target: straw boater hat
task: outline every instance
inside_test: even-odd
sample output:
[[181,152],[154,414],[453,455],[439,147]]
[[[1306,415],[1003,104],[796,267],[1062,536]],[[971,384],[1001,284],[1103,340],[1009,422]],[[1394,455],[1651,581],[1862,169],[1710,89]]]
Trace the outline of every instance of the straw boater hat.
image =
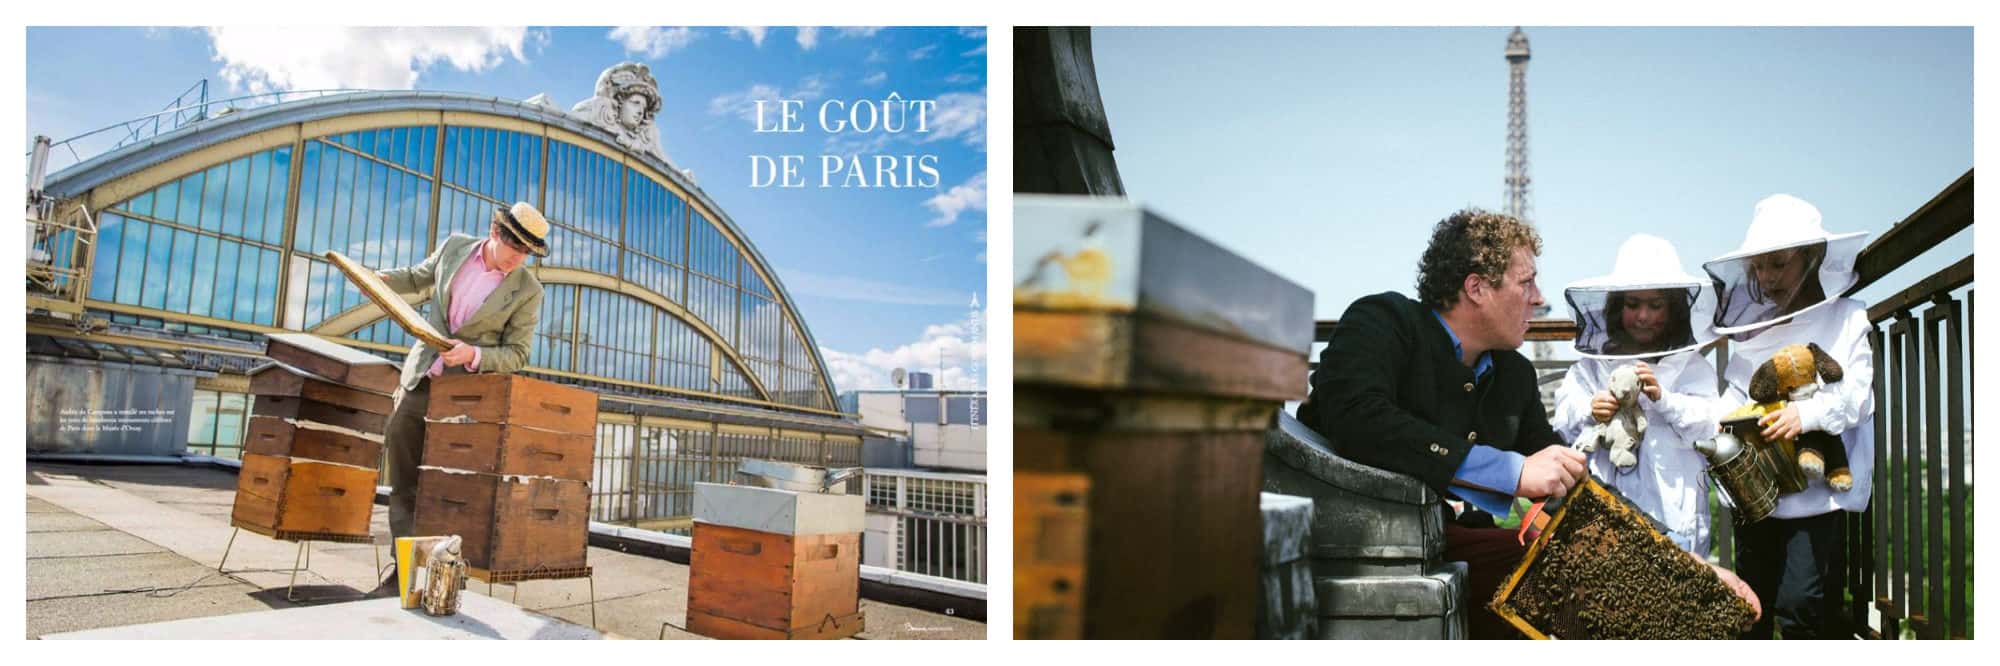
[[[1565,296],[1579,329],[1574,343],[1578,352],[1585,357],[1605,359],[1627,359],[1655,357],[1697,348],[1708,341],[1707,324],[1714,306],[1713,296],[1704,289],[1706,281],[1685,271],[1672,244],[1655,236],[1639,234],[1630,237],[1621,245],[1611,273],[1574,282],[1565,288]],[[1681,335],[1681,339],[1665,340],[1663,348],[1636,353],[1618,349],[1611,335],[1612,323],[1608,309],[1613,293],[1640,290],[1660,290],[1678,293],[1689,311],[1686,331],[1667,330],[1669,334]]]
[[[1856,283],[1855,263],[1867,240],[1868,232],[1833,234],[1824,230],[1821,212],[1810,203],[1788,194],[1776,194],[1759,201],[1746,237],[1738,249],[1704,263],[1703,268],[1713,279],[1718,301],[1714,324],[1716,334],[1729,335],[1752,331],[1784,321],[1837,300]],[[1778,250],[1823,247],[1817,266],[1807,266],[1817,278],[1823,299],[1785,314],[1781,308],[1787,305],[1767,299],[1750,268],[1753,257]]]
[[501,229],[505,230],[514,240],[538,257],[547,257],[549,253],[546,241],[550,226],[548,222],[538,210],[527,202],[516,202],[511,208],[505,207],[496,208],[495,218]]

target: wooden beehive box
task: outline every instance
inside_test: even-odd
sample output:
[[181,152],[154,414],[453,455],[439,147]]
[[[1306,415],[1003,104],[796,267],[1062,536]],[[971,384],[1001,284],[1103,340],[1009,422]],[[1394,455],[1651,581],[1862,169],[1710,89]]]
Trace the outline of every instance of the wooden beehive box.
[[342,428],[372,435],[380,435],[385,431],[387,416],[309,399],[279,395],[255,395],[252,415],[285,420],[308,421]]
[[1087,507],[1089,479],[1081,474],[1015,473],[1014,638],[1070,640],[1082,639],[1084,584],[1089,525]]
[[257,369],[250,374],[250,392],[260,397],[290,397],[382,416],[388,415],[394,407],[393,397],[388,394],[339,383],[304,370],[281,363],[271,363]]
[[275,360],[326,378],[333,382],[382,393],[393,393],[397,388],[400,377],[400,366],[385,359],[308,333],[270,334],[267,342],[266,355]]
[[334,463],[249,453],[244,455],[232,516],[232,524],[266,534],[287,533],[367,536],[375,492],[376,470]]
[[493,474],[544,476],[589,482],[595,438],[589,433],[565,433],[522,426],[508,426],[486,423],[429,423],[426,428],[423,461],[430,466]]
[[1753,620],[1754,610],[1738,596],[1706,565],[1672,543],[1646,516],[1615,493],[1590,479],[1573,491],[1491,602],[1490,609],[1534,639],[1733,639]]
[[863,518],[863,497],[702,483],[697,484],[686,625],[690,631],[719,639],[829,639],[853,636],[865,627],[859,604],[859,552]]
[[245,453],[271,456],[301,458],[376,469],[381,461],[383,444],[381,436],[334,428],[316,423],[260,416],[252,416],[245,440]]
[[470,566],[493,572],[517,572],[581,568],[586,565],[589,497],[588,485],[585,481],[525,476],[503,476],[426,467],[420,468],[413,529],[418,535],[462,535],[462,553]]
[[569,434],[594,434],[597,416],[597,395],[591,391],[517,375],[485,374],[444,375],[433,380],[427,419],[434,422],[481,423],[529,427]]

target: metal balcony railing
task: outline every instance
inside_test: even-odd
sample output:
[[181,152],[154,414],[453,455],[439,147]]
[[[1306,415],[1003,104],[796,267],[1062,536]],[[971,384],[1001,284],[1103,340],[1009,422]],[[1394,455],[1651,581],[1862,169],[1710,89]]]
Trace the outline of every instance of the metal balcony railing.
[[[890,561],[883,563],[898,570],[982,584],[987,582],[990,545],[987,529],[986,481],[975,475],[933,473],[913,470],[869,469],[860,480],[869,515],[892,517],[894,526],[888,536]],[[877,532],[872,528],[864,538],[874,538]]]

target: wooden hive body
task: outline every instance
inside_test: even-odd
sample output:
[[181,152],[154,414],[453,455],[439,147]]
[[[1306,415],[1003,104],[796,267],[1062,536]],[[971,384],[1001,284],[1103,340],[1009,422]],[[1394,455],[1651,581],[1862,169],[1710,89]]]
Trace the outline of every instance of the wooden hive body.
[[698,522],[694,523],[687,618],[689,631],[716,638],[735,639],[825,639],[849,637],[862,630],[863,622],[858,603],[859,577],[859,533],[790,535]]
[[322,534],[364,537],[368,535],[377,474],[374,469],[311,460],[245,453],[231,520],[238,526],[269,534],[280,532]]
[[433,380],[427,417],[430,421],[493,424],[528,427],[568,434],[592,434],[595,430],[597,414],[597,395],[591,391],[517,375],[469,374],[443,376]]
[[495,572],[573,569],[585,566],[587,553],[589,492],[587,483],[574,480],[453,472],[427,467],[420,471],[413,530],[420,535],[461,535],[463,539],[462,553],[470,566]]

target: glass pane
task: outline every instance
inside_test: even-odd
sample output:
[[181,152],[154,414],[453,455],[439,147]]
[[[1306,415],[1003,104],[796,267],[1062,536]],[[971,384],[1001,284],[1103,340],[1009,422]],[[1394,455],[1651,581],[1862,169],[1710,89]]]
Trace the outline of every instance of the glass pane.
[[242,442],[244,419],[249,410],[245,394],[233,393],[221,393],[216,412],[217,429],[214,440],[217,447],[240,447]]
[[188,441],[190,451],[206,454],[211,452],[215,440],[216,420],[216,412],[219,397],[215,391],[195,390],[193,394]]
[[275,244],[281,242],[284,223],[287,211],[287,196],[291,167],[290,147],[281,147],[269,153],[269,174],[260,191],[266,193],[258,198],[263,201],[264,215],[264,241]]
[[213,166],[204,173],[200,217],[198,223],[199,227],[206,230],[220,230],[228,181],[228,163]]
[[176,312],[188,312],[190,286],[193,278],[192,272],[195,249],[194,243],[196,236],[192,231],[176,230],[174,237],[173,253],[170,259],[170,268],[165,286],[167,292],[166,309]]
[[181,179],[179,200],[175,214],[172,220],[186,226],[199,226],[201,199],[203,193],[204,173],[197,172]]
[[158,309],[164,306],[166,298],[166,284],[169,274],[173,233],[171,228],[161,225],[154,225],[151,231],[149,244],[146,251],[144,289],[139,298],[140,306]]
[[226,240],[219,243],[216,270],[215,293],[211,303],[212,316],[219,319],[238,320],[235,308],[238,278],[241,259],[239,253],[242,244]]
[[245,200],[247,196],[250,171],[248,158],[241,158],[230,163],[227,170],[227,184],[224,203],[221,208],[221,232],[227,235],[245,236],[246,228],[244,222]]
[[120,258],[120,238],[125,225],[123,216],[106,214],[99,217],[98,245],[95,249],[96,255],[93,266],[89,298],[101,301],[112,301],[116,292],[115,278]]
[[214,287],[214,278],[216,267],[218,239],[203,236],[197,241],[193,267],[194,275],[190,294],[189,313],[202,316],[210,316]]
[[121,204],[118,208],[140,215],[150,216],[152,213],[153,203],[155,195],[154,191],[148,191],[132,198],[128,202]]
[[257,250],[261,257],[260,266],[259,287],[256,293],[254,324],[273,325],[273,315],[277,289],[280,255],[275,250]]
[[[319,166],[319,142],[306,142],[303,153],[304,158],[301,164],[300,193],[300,205],[293,232],[294,236],[292,247],[298,250],[310,250],[308,242],[315,224]],[[279,192],[284,189],[284,185],[278,185]],[[275,208],[282,211],[282,205]]]
[[151,224],[129,219],[124,223],[126,228],[123,232],[122,246],[118,262],[120,266],[115,301],[127,304],[138,304],[142,293],[143,282]]
[[179,199],[180,180],[161,185],[156,191],[153,215],[154,219],[163,220],[173,220],[176,213]]

